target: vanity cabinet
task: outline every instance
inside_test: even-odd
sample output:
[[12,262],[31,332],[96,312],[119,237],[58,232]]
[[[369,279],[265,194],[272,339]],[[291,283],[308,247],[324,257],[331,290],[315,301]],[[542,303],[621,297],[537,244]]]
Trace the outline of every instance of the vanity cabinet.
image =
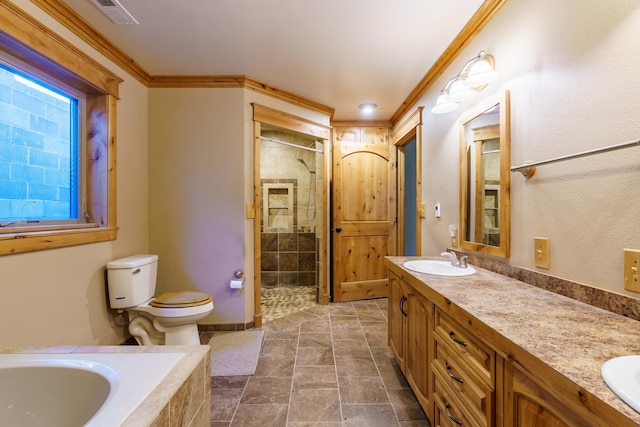
[[[496,353],[491,348],[475,337],[459,324],[440,310],[436,308],[435,315],[435,357],[432,363],[435,384],[434,391],[434,399],[436,403],[437,410],[441,414],[445,414],[450,421],[453,417],[458,420],[463,418],[468,421],[462,425],[471,425],[480,427],[495,426],[496,422],[495,398],[496,390]],[[452,415],[452,411],[459,415]]]
[[[410,273],[401,266],[409,257],[389,257],[389,344],[403,373],[434,427],[533,427],[637,427],[640,423],[635,413],[627,413],[608,389],[602,391],[600,372],[592,367],[610,354],[609,346],[622,347],[629,336],[638,337],[637,325],[621,317],[619,321],[610,314],[561,297],[556,302],[549,292],[482,270],[470,278],[447,278]],[[567,338],[565,343],[557,341],[566,336],[579,325],[584,327],[584,337]],[[570,330],[559,321],[573,316],[594,320],[573,322]],[[602,334],[600,328],[603,323],[610,326],[609,335]],[[550,306],[547,316],[540,317],[539,308]],[[523,325],[523,319],[536,319],[536,325]],[[621,325],[622,332],[617,332],[614,326]]]
[[389,345],[400,368],[421,405],[430,417],[431,400],[430,379],[431,372],[430,367],[431,355],[433,351],[432,341],[433,317],[434,310],[433,305],[423,296],[416,292],[409,286],[396,274],[390,273],[389,278]]

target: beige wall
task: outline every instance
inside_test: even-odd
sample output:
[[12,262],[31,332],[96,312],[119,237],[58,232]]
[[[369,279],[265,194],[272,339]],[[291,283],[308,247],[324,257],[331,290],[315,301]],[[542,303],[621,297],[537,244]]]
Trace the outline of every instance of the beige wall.
[[125,80],[120,89],[120,99],[117,106],[118,134],[117,160],[118,166],[117,174],[118,188],[117,198],[119,235],[117,241],[0,257],[0,336],[4,345],[90,345],[119,343],[125,338],[123,328],[115,325],[107,309],[104,274],[104,267],[109,260],[135,253],[148,251],[149,240],[147,207],[148,191],[147,168],[147,89],[111,63],[103,58],[26,0],[16,0],[15,3],[62,36],[71,41]]
[[[422,222],[423,254],[433,256],[449,245],[448,224],[458,224],[458,168],[450,168],[458,162],[458,119],[481,100],[506,89],[511,91],[512,165],[518,165],[528,160],[535,161],[625,142],[640,138],[640,87],[637,83],[637,71],[640,66],[640,4],[629,1],[613,2],[574,0],[511,0],[417,104],[425,106],[423,166],[423,199],[429,207],[438,202],[442,203],[442,217],[438,220],[430,215]],[[551,269],[547,272],[556,276],[623,293],[623,248],[640,249],[640,147],[539,167],[533,179],[525,180],[520,173],[511,173],[511,264],[534,269],[533,237],[548,237],[551,242]],[[501,78],[486,89],[481,96],[465,102],[457,112],[440,115],[430,113],[439,91],[460,69],[464,63],[483,49],[494,55]]]
[[244,221],[243,169],[244,165],[243,89],[151,89],[149,97],[150,109],[149,133],[150,189],[150,251],[159,255],[158,280],[158,292],[173,290],[196,290],[210,294],[214,300],[215,311],[202,323],[244,323],[244,291],[231,290],[228,285],[235,269],[244,269],[243,231]]

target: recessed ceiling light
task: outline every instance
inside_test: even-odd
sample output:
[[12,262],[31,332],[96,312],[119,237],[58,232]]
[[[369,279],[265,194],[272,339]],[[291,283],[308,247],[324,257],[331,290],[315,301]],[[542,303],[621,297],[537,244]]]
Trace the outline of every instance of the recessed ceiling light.
[[359,106],[359,110],[360,109],[362,113],[367,114],[371,114],[377,107],[378,106],[374,103],[364,103]]

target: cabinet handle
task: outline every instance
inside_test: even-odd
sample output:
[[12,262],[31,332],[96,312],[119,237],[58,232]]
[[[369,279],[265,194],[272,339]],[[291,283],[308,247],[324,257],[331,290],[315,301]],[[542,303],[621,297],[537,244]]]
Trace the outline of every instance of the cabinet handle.
[[406,317],[407,316],[407,312],[404,310],[404,306],[407,300],[407,297],[403,295],[400,301],[400,310],[402,314]]
[[446,368],[448,376],[454,380],[460,383],[464,383],[464,379],[453,374],[449,371],[452,369],[450,365],[446,362]]
[[467,343],[464,341],[460,340],[456,338],[455,337],[455,333],[452,331],[450,331],[449,335],[452,340],[456,343],[462,346],[467,346]]
[[450,420],[459,425],[461,425],[463,424],[462,420],[455,417],[450,414],[448,410],[451,407],[449,403],[447,403],[449,402],[445,403],[445,413]]

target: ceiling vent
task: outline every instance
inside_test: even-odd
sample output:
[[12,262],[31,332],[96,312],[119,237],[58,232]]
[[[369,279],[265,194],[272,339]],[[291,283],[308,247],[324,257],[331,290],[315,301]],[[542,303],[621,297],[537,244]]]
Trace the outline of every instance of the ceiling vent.
[[138,21],[116,0],[90,0],[104,13],[115,23],[119,25],[138,25]]

